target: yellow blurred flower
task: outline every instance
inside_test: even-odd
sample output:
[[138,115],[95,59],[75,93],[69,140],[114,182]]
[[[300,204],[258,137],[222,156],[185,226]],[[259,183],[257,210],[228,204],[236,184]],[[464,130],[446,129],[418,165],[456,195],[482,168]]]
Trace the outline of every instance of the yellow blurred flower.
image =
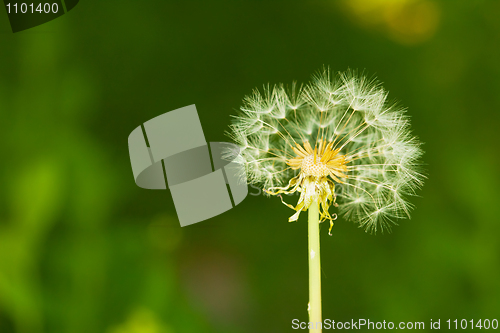
[[440,10],[436,2],[431,0],[343,0],[340,5],[356,23],[369,29],[380,31],[388,37],[402,44],[416,44],[424,42],[431,38],[436,33],[440,18]]
[[128,317],[125,322],[112,328],[107,332],[111,333],[172,333],[173,331],[162,323],[152,311],[146,308],[137,308]]

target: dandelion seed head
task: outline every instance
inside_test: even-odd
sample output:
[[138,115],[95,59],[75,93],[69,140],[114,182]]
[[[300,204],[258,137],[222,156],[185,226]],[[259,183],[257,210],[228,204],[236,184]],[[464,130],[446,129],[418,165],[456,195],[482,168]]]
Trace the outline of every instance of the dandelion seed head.
[[[344,218],[357,223],[368,232],[389,230],[395,219],[408,217],[412,206],[406,199],[422,186],[424,177],[420,168],[420,158],[423,152],[418,141],[411,133],[408,119],[403,108],[388,102],[388,94],[376,80],[366,78],[353,70],[333,75],[326,69],[313,76],[312,81],[303,87],[293,83],[289,89],[282,85],[271,86],[267,84],[261,91],[256,90],[244,98],[240,114],[235,117],[228,134],[241,148],[236,161],[244,165],[248,183],[260,185],[268,195],[300,193],[300,197],[295,206],[287,205],[297,211],[288,220],[293,221],[316,200],[320,203],[321,220],[332,219],[328,209],[333,205]],[[342,191],[336,190],[339,183]]]

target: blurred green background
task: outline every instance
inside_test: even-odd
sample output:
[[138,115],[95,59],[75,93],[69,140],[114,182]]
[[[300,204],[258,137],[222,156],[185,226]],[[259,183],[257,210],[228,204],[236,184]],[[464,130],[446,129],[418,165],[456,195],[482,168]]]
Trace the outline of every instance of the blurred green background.
[[414,131],[425,144],[424,160],[429,178],[419,196],[411,200],[417,206],[410,221],[403,221],[389,234],[370,236],[348,221],[338,220],[330,238],[324,225],[321,230],[323,273],[323,315],[333,320],[418,321],[442,320],[453,319],[500,319],[500,178],[499,174],[500,76],[500,1],[377,0],[301,1],[85,1],[60,18],[38,27],[12,35],[5,12],[0,12],[0,332],[36,333],[47,332],[164,333],[187,332],[292,332],[292,318],[307,322],[307,229],[305,215],[296,223],[287,223],[290,212],[278,199],[251,195],[234,209],[202,223],[180,228],[169,191],[144,190],[135,185],[128,155],[127,136],[139,124],[165,112],[195,103],[208,141],[228,141],[224,133],[243,96],[266,83],[306,82],[325,64],[335,71],[356,68],[379,77],[392,96],[408,108]]

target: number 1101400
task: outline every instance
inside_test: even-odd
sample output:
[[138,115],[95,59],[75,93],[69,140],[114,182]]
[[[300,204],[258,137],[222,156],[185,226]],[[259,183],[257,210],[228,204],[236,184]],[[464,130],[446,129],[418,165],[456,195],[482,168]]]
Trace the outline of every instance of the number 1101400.
[[20,3],[22,4],[14,3],[8,3],[6,6],[8,14],[14,13],[15,14],[19,13],[23,14],[28,13],[43,13],[47,14],[52,13],[57,13],[59,8],[57,3],[44,3],[43,6],[40,2],[38,5],[31,3],[32,4]]

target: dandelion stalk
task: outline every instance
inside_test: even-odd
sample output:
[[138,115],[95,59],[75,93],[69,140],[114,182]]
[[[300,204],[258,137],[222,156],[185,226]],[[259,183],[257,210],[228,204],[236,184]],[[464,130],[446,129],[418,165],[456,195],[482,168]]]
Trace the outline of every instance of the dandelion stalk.
[[313,323],[314,328],[310,329],[310,332],[320,333],[322,331],[316,323],[322,323],[321,287],[321,269],[320,250],[319,227],[319,212],[317,199],[311,205],[308,212],[308,237],[309,259],[309,304],[308,308],[309,314],[309,322]]

